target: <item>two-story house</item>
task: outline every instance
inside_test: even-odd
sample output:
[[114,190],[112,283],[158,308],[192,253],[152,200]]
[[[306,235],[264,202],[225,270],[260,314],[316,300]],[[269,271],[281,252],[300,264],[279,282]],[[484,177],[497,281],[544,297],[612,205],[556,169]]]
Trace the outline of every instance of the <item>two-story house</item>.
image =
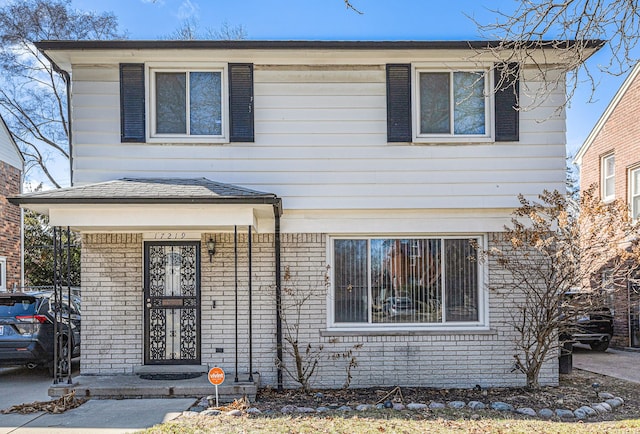
[[0,116],[0,292],[17,289],[23,286],[22,214],[19,206],[11,203],[6,199],[19,195],[22,191],[22,178],[24,170],[24,159],[11,134],[4,120]]
[[[294,387],[296,383],[283,374],[277,360],[292,368],[286,336],[294,323],[301,348],[321,351],[313,386],[340,387],[345,381],[345,360],[338,356],[351,350],[358,363],[352,370],[351,386],[414,385],[441,387],[506,386],[525,384],[524,375],[514,367],[513,307],[519,294],[495,298],[489,289],[500,268],[495,262],[479,262],[474,244],[489,248],[505,242],[501,235],[521,192],[531,199],[544,190],[565,189],[565,127],[563,86],[545,86],[538,72],[565,62],[567,51],[530,45],[535,64],[509,65],[517,73],[505,83],[491,42],[167,41],[44,41],[36,47],[70,77],[73,187],[20,197],[22,206],[48,213],[52,225],[69,226],[82,233],[83,330],[81,372],[85,374],[123,374],[159,365],[220,366],[229,372],[258,372],[264,385]],[[558,383],[557,358],[545,363],[541,383]],[[552,87],[546,99],[532,104],[530,94]],[[291,313],[291,305],[300,307],[300,316]]]
[[[640,64],[636,64],[592,130],[576,155],[575,161],[580,167],[580,186],[583,191],[595,185],[602,200],[606,202],[618,199],[628,204],[632,216],[636,221],[640,216],[640,125],[637,121],[637,113],[640,106]],[[613,300],[614,316],[614,335],[611,344],[623,347],[640,347],[640,288],[635,278],[622,284],[625,288],[614,292]],[[602,276],[603,287],[613,285],[605,269]]]

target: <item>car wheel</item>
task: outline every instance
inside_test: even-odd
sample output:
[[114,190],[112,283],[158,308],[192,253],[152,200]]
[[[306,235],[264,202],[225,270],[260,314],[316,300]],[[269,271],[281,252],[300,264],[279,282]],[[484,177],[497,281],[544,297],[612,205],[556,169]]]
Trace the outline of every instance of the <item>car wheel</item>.
[[600,352],[603,352],[607,350],[609,346],[609,342],[607,339],[606,341],[594,342],[590,343],[590,346],[592,350]]
[[[70,367],[68,357],[69,351],[66,339],[62,339],[58,347],[60,351],[59,358],[57,362],[57,375],[64,376],[68,375]],[[54,363],[49,364],[48,368],[51,376],[54,376]]]

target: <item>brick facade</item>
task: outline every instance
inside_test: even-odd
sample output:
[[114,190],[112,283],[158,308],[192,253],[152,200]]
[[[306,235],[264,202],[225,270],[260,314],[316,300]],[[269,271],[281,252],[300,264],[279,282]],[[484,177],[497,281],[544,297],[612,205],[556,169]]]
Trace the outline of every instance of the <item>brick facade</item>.
[[7,197],[13,197],[19,195],[21,191],[21,175],[20,170],[4,162],[0,161],[0,257],[6,257],[6,287],[8,290],[21,287],[21,212],[19,206],[11,204],[7,201]]
[[[615,155],[615,198],[628,202],[630,191],[630,170],[640,167],[640,124],[637,120],[637,112],[640,105],[640,74],[633,75],[637,67],[629,78],[631,81],[626,90],[605,121],[602,127],[582,156],[580,171],[580,186],[582,191],[595,185],[602,196],[601,183],[602,178],[601,163],[602,157],[611,154]],[[614,336],[611,342],[613,346],[626,347],[632,345],[629,327],[629,317],[630,309],[639,310],[637,302],[630,307],[627,291],[623,286],[614,297]]]
[[[481,332],[399,332],[392,335],[369,332],[333,333],[327,331],[327,295],[324,289],[327,269],[327,236],[323,234],[282,234],[282,268],[291,270],[291,281],[283,283],[283,306],[291,305],[287,289],[292,286],[312,294],[302,311],[299,340],[316,348],[323,347],[313,387],[342,387],[345,382],[347,360],[339,356],[359,344],[363,345],[353,353],[359,365],[352,369],[351,387],[386,386],[398,385],[405,386],[460,387],[524,385],[525,379],[521,373],[513,372],[514,336],[510,323],[514,298],[513,292],[489,295],[490,330]],[[92,234],[83,236],[82,278],[83,296],[83,333],[97,338],[83,341],[81,367],[82,374],[105,374],[128,373],[143,363],[142,320],[143,239],[140,234]],[[202,364],[222,366],[229,374],[235,372],[235,290],[233,234],[202,234],[201,291]],[[262,385],[276,386],[276,336],[274,239],[272,234],[257,234],[252,237],[253,337],[253,370],[260,373]],[[239,372],[249,372],[248,347],[249,333],[247,234],[239,234],[239,309],[238,346]],[[541,374],[541,384],[558,384],[557,360],[554,353]],[[205,242],[211,237],[217,241],[216,254],[210,263]],[[500,271],[491,262],[488,266],[490,279]],[[285,375],[285,387],[296,387],[296,383]],[[490,236],[490,245],[500,242],[498,237]],[[291,357],[285,357],[286,366],[292,366]]]

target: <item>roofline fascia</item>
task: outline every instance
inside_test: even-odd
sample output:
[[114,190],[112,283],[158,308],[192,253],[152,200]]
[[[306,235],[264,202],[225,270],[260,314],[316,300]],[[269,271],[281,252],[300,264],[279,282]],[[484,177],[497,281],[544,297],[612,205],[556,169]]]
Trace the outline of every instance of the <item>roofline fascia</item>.
[[573,159],[573,164],[581,166],[583,158],[593,142],[599,134],[613,112],[622,99],[633,82],[640,72],[640,61],[634,67],[611,100],[594,126]]
[[9,202],[16,205],[93,205],[110,204],[131,205],[140,204],[144,205],[153,204],[161,205],[176,204],[236,204],[259,205],[271,205],[278,208],[280,213],[282,212],[282,199],[276,196],[262,197],[226,197],[198,198],[191,199],[182,197],[164,198],[120,198],[116,197],[104,198],[48,198],[26,197],[16,197],[8,198]]
[[[459,40],[425,41],[406,40],[400,41],[334,41],[312,40],[191,40],[84,40],[79,41],[63,40],[44,40],[34,43],[37,49],[43,52],[47,50],[138,49],[281,49],[315,49],[354,50],[371,49],[375,50],[404,49],[488,49],[497,48],[504,44],[518,46],[518,41],[482,40],[463,41]],[[542,40],[529,42],[518,48],[570,48],[576,44],[576,40]],[[600,48],[606,41],[596,39],[586,41],[586,48]]]

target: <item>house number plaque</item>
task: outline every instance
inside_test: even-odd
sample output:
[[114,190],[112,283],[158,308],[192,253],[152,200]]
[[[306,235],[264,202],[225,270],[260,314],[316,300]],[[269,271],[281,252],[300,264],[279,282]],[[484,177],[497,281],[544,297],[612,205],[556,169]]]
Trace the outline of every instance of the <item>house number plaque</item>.
[[201,240],[201,232],[170,231],[159,231],[157,232],[147,232],[143,233],[143,237],[145,240],[170,241],[195,240]]

